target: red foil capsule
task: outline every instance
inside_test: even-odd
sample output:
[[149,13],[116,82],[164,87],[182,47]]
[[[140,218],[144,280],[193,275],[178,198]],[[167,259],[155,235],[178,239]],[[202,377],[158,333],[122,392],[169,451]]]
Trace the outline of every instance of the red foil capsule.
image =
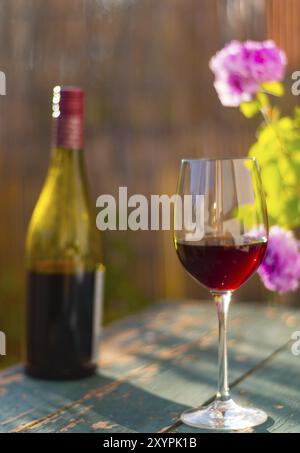
[[84,102],[84,91],[78,87],[62,87],[56,86],[53,91],[53,116],[55,120],[54,146],[74,150],[83,149],[83,124]]

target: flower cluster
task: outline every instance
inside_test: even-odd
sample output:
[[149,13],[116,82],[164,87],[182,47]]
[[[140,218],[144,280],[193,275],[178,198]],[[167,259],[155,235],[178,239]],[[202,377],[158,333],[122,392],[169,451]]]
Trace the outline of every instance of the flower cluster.
[[[281,119],[274,115],[267,93],[282,97],[284,90],[280,82],[284,76],[287,61],[285,53],[271,40],[262,42],[248,41],[244,42],[234,41],[229,43],[210,60],[210,67],[215,76],[214,84],[221,103],[225,106],[239,107],[243,114],[247,117],[251,117],[260,111],[264,114],[265,126],[258,134],[258,141],[252,148],[256,152],[250,151],[250,155],[257,157],[263,169],[273,164],[273,160],[266,157],[265,153],[271,156],[274,149],[274,157],[277,161],[279,167],[288,154],[291,164],[290,171],[291,175],[297,174],[297,161],[293,161],[294,148],[288,148],[289,140],[283,140],[284,132],[279,136],[276,132],[279,128]],[[286,228],[294,225],[293,221],[296,216],[292,213],[285,216],[285,223],[281,222],[280,216],[273,216],[274,225],[271,227],[266,254],[263,262],[259,268],[258,272],[266,288],[283,293],[296,290],[300,283],[300,244],[291,231],[283,230],[277,223]],[[263,182],[267,196],[267,202],[272,206],[273,201],[278,195],[278,187],[274,195],[272,179],[266,176],[271,173],[263,172]],[[275,135],[273,140],[268,141],[268,149],[265,148],[265,144],[261,145],[260,134],[266,133],[268,126]],[[297,123],[297,117],[288,119],[293,128]],[[295,187],[295,201],[298,197],[297,186]],[[254,235],[259,232],[251,231]],[[288,189],[293,190],[293,186]]]
[[271,82],[277,82],[282,80],[284,76],[286,63],[286,57],[284,52],[276,46],[272,40],[268,40],[263,42],[249,41],[243,42],[233,41],[228,44],[210,60],[210,67],[215,76],[215,80],[214,84],[220,100],[224,106],[238,106],[242,103],[252,100],[254,96],[260,89],[262,83]]
[[266,254],[263,262],[259,268],[258,272],[265,286],[270,290],[282,293],[295,290],[299,287],[300,271],[300,259],[299,242],[293,235],[291,231],[282,230],[279,226],[272,226],[270,232]]

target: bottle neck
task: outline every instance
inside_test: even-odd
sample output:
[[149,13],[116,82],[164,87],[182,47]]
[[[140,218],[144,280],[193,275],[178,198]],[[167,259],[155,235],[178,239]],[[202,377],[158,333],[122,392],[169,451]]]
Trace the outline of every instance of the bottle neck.
[[[49,169],[48,176],[50,174],[53,182],[60,184],[64,183],[64,187],[68,187],[70,191],[75,189],[79,190],[82,184],[87,184],[85,170],[84,154],[81,149],[69,149],[57,146],[53,146],[51,153],[51,161]],[[74,183],[73,185],[72,180]]]
[[83,116],[80,114],[62,114],[58,117],[54,121],[53,148],[60,148],[77,151],[83,149],[84,145],[83,122]]

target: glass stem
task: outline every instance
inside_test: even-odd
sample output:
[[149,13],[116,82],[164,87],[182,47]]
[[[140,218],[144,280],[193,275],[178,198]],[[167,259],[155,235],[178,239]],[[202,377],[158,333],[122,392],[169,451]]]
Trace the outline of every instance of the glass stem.
[[228,311],[231,299],[231,292],[219,293],[213,292],[212,294],[216,304],[218,318],[219,332],[219,339],[218,362],[219,373],[218,376],[218,385],[217,400],[226,401],[230,400],[230,395],[228,377],[228,368],[227,345],[227,319]]

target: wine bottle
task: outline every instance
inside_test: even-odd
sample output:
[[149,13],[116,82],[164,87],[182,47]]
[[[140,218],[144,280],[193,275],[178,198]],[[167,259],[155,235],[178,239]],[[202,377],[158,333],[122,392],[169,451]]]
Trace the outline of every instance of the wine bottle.
[[27,293],[27,345],[26,372],[33,377],[48,379],[75,379],[93,374],[96,368],[96,355],[102,303],[101,298],[103,282],[104,268],[102,264],[101,241],[95,223],[95,217],[89,197],[84,163],[83,140],[83,123],[84,93],[82,89],[74,87],[54,87],[53,100],[54,136],[51,159],[47,176],[29,225],[26,241]]

